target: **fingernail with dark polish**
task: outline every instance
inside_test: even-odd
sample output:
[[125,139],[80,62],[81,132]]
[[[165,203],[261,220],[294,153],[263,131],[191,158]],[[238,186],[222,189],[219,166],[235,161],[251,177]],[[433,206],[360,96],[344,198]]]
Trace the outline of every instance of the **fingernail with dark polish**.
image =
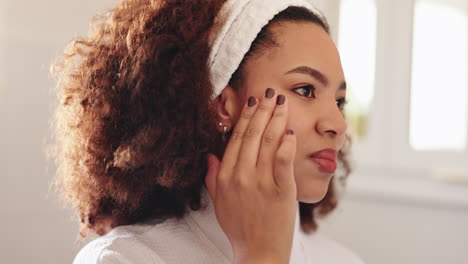
[[248,106],[251,107],[255,105],[256,103],[256,99],[252,96],[250,96],[248,100]]
[[283,105],[285,101],[285,96],[283,95],[279,95],[277,98],[277,105]]
[[275,92],[275,90],[271,88],[267,88],[266,91],[266,98],[272,98],[274,96]]

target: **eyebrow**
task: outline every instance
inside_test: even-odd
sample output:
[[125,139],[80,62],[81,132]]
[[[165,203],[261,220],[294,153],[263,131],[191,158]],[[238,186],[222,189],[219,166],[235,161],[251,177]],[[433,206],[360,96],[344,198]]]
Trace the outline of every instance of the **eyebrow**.
[[[308,75],[316,79],[320,82],[325,86],[329,85],[329,81],[327,77],[319,71],[314,69],[307,66],[299,66],[285,73],[285,75],[288,74],[295,73],[299,73]],[[346,82],[343,82],[340,86],[338,90],[346,90],[347,84],[346,86]]]

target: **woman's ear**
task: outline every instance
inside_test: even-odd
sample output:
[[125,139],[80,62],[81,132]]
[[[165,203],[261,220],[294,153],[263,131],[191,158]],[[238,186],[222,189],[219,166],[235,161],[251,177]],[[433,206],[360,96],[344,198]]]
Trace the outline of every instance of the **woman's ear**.
[[240,99],[237,91],[236,91],[228,84],[222,91],[220,95],[216,99],[216,108],[218,120],[223,125],[217,127],[222,133],[223,126],[227,126],[228,132],[236,124],[239,117],[240,112],[242,109],[242,104],[240,104]]

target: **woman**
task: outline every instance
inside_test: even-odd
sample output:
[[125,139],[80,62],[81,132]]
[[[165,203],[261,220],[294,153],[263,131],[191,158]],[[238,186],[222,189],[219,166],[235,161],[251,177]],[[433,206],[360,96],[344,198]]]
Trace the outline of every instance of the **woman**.
[[347,128],[343,115],[346,87],[338,53],[328,33],[328,26],[318,12],[304,0],[202,0],[125,0],[95,22],[94,30],[88,38],[73,41],[64,56],[54,65],[60,102],[55,119],[57,138],[58,185],[80,214],[83,237],[89,229],[101,236],[84,247],[75,258],[76,263],[361,263],[358,257],[345,248],[317,233],[316,215],[327,215],[337,205],[334,178],[338,163],[343,168],[342,179],[351,172],[346,158]]

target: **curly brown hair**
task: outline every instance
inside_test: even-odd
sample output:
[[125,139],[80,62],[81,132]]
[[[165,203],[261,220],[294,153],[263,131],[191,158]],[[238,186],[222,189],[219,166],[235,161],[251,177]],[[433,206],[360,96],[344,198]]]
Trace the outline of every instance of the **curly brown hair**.
[[[225,0],[123,0],[114,8],[105,13],[95,17],[89,36],[76,38],[70,42],[65,51],[52,65],[51,72],[57,82],[56,91],[58,102],[52,122],[56,140],[50,151],[57,165],[56,185],[64,198],[71,202],[80,215],[82,236],[86,236],[86,231],[91,230],[100,235],[104,235],[113,227],[141,222],[151,218],[182,218],[187,211],[187,205],[193,210],[201,209],[201,194],[207,169],[207,152],[213,153],[221,159],[226,146],[216,128],[216,111],[210,98],[213,92],[208,65],[209,47],[208,37],[216,15]],[[275,43],[268,29],[272,23],[288,20],[297,21],[310,21],[318,24],[329,32],[325,21],[305,9],[289,8],[275,17],[260,33],[244,59],[269,47],[264,43]],[[338,204],[333,180],[325,197],[321,202],[314,204],[299,203],[302,230],[308,233],[316,229],[316,215],[327,215]],[[348,148],[343,148],[338,154],[339,164],[345,169],[339,179],[345,179],[351,171],[346,157]],[[234,88],[242,85],[243,62],[230,81]]]

